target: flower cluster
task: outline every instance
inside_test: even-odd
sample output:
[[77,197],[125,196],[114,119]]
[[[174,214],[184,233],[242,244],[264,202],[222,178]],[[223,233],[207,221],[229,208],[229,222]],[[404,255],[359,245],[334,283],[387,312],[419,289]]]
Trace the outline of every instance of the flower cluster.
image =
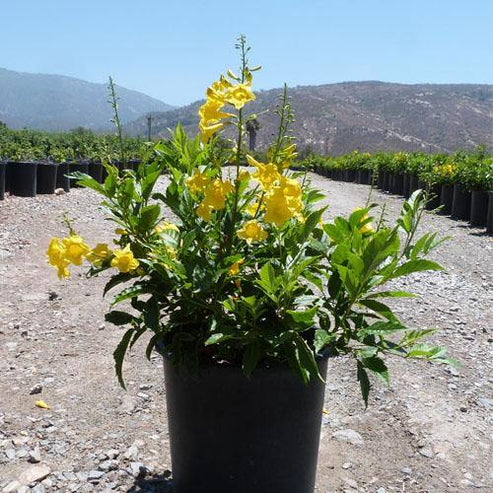
[[70,277],[70,272],[68,268],[70,264],[80,266],[85,258],[93,267],[101,267],[107,261],[111,267],[118,269],[121,272],[127,273],[136,270],[139,266],[139,262],[134,256],[129,244],[122,249],[111,250],[106,243],[98,243],[92,250],[81,237],[72,232],[68,237],[61,239],[57,237],[53,237],[50,242],[47,251],[48,263],[57,268],[59,278],[66,278]]
[[234,117],[236,115],[222,111],[223,107],[227,104],[231,105],[238,110],[242,109],[246,103],[255,99],[251,86],[252,78],[250,72],[246,71],[243,75],[242,79],[236,76],[230,71],[228,71],[228,78],[222,74],[219,80],[214,82],[206,91],[206,102],[200,107],[199,112],[200,119],[199,126],[202,142],[207,143],[213,135],[224,127],[226,123],[220,120]]

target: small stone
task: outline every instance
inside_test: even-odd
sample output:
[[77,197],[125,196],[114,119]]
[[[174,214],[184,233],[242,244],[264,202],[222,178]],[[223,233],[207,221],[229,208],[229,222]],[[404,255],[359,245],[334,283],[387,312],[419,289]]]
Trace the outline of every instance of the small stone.
[[24,485],[26,485],[43,479],[51,473],[51,468],[44,464],[36,464],[23,471],[19,476],[19,482]]
[[110,459],[114,459],[119,456],[120,452],[119,450],[115,449],[110,449],[105,453],[109,460]]
[[354,445],[359,445],[363,444],[363,439],[361,435],[357,432],[351,429],[343,429],[345,430],[340,430],[333,433],[332,437],[338,439],[336,440],[348,442]]
[[55,191],[55,195],[64,195],[66,193],[64,189],[62,188],[56,188]]
[[354,465],[350,462],[346,462],[342,464],[342,468],[346,470],[351,468]]
[[30,491],[30,493],[45,493],[45,488],[42,484],[38,484],[35,486]]
[[403,474],[410,475],[412,474],[412,470],[408,467],[405,467],[401,469],[401,471]]
[[17,481],[13,481],[9,483],[4,488],[2,491],[2,493],[13,493],[17,491],[21,486],[21,484]]
[[91,482],[92,481],[97,481],[102,478],[105,474],[105,472],[97,470],[90,470],[87,477],[87,481]]
[[386,489],[384,487],[380,487],[377,491],[376,493],[386,493]]
[[464,472],[464,477],[468,480],[472,481],[473,479],[473,477],[471,473],[467,472],[465,474]]
[[124,395],[121,399],[121,403],[118,409],[119,413],[132,414],[135,410],[138,404],[138,402],[137,398],[132,396],[126,395]]
[[101,462],[98,467],[101,471],[109,471],[118,469],[118,462],[115,460],[108,460]]
[[432,458],[434,455],[433,451],[429,448],[425,447],[420,449],[419,450],[419,454],[423,456],[428,458]]
[[34,463],[39,463],[41,460],[41,456],[39,447],[35,447],[33,450],[29,451],[29,462]]
[[9,448],[10,449],[6,449],[4,453],[6,453],[5,454],[9,460],[12,460],[16,458],[16,453],[15,449]]
[[133,477],[138,478],[142,478],[146,476],[147,470],[141,462],[131,462],[129,467],[130,471],[129,471],[132,475]]
[[153,388],[153,385],[151,384],[143,384],[139,385],[139,390],[143,391],[147,391]]
[[26,448],[22,448],[18,450],[16,454],[17,458],[23,458],[27,456],[28,454],[28,450],[24,449]]
[[103,331],[101,330],[105,330],[105,324],[103,323],[99,325],[98,330]]
[[139,450],[135,445],[131,445],[127,450],[124,455],[125,459],[130,460],[138,460]]

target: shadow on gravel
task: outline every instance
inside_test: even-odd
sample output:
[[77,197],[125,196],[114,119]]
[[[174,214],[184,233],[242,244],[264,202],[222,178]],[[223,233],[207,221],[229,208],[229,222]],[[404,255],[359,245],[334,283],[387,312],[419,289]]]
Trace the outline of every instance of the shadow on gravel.
[[130,487],[127,491],[127,493],[173,493],[172,482],[169,478],[169,474],[161,475],[163,474],[158,474],[154,475],[148,475],[144,478],[136,478],[134,485]]

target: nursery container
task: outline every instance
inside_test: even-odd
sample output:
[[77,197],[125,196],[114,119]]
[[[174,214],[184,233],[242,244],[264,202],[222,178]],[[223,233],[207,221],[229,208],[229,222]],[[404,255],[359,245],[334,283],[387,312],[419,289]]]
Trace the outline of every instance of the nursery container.
[[58,165],[57,171],[56,184],[56,188],[62,188],[66,192],[70,192],[70,180],[67,176],[70,171],[69,162],[63,162]]
[[[87,174],[89,174],[89,162],[72,162],[74,163],[70,163],[70,173],[79,172]],[[81,187],[77,184],[77,180],[71,177],[70,182],[70,187],[73,188],[77,188]]]
[[482,227],[486,226],[487,217],[488,209],[489,195],[488,191],[472,191],[471,196],[471,208],[470,223],[475,226]]
[[471,209],[471,191],[465,189],[463,185],[459,184],[455,184],[454,189],[452,205],[452,218],[460,220],[464,220],[468,221],[470,219]]
[[26,197],[36,197],[37,181],[37,171],[38,163],[34,162],[11,162],[9,165],[9,186],[11,195]]
[[55,163],[41,162],[43,163],[38,163],[37,170],[37,181],[36,194],[54,194],[56,189],[57,171],[58,165]]
[[488,203],[488,208],[486,226],[487,232],[491,235],[493,235],[493,191],[489,191],[488,194],[489,198]]
[[441,187],[440,199],[440,203],[442,206],[441,212],[448,215],[452,213],[453,192],[454,188],[453,185],[447,184],[443,184]]

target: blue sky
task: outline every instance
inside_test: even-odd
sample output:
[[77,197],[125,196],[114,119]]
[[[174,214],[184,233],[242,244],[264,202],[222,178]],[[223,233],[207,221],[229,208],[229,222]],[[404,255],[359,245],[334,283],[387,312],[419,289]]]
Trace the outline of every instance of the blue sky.
[[493,0],[300,0],[198,1],[118,0],[17,0],[1,2],[0,67],[18,71],[63,74],[103,83],[111,74],[119,85],[144,92],[171,104],[186,104],[202,97],[206,86],[227,68],[236,68],[238,64],[234,48],[235,36],[244,32],[252,46],[251,61],[264,67],[256,76],[255,87],[262,89],[278,88],[285,82],[292,86],[358,80],[377,80],[410,83],[493,83]]

